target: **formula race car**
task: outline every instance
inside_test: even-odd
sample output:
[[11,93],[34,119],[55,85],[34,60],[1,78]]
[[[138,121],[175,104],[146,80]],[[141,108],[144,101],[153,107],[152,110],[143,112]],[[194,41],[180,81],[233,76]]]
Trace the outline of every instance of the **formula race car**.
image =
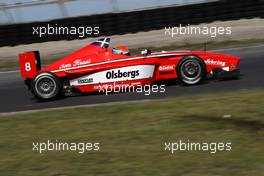
[[178,79],[185,84],[190,85],[198,84],[209,75],[224,78],[235,78],[239,76],[239,67],[240,58],[234,56],[198,51],[172,51],[152,52],[146,49],[137,55],[130,55],[128,47],[122,46],[117,46],[112,49],[108,49],[110,42],[110,38],[102,38],[63,58],[41,69],[40,55],[38,51],[24,52],[19,54],[19,58],[21,74],[24,79],[26,84],[37,98],[44,100],[54,99],[67,92],[76,90],[82,93],[89,92],[95,92],[106,85],[121,85],[125,84],[131,86],[136,86],[151,85],[157,81],[173,79]]

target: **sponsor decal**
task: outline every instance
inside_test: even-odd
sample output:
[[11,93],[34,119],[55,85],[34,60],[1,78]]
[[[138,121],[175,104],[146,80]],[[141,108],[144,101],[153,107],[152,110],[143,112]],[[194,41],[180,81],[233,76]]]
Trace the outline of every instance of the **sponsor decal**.
[[93,78],[89,78],[87,79],[79,79],[78,82],[80,84],[92,83],[93,82]]
[[109,79],[124,78],[129,78],[127,77],[134,78],[136,77],[139,76],[139,70],[129,71],[121,72],[123,71],[117,70],[116,72],[113,70],[106,73],[106,78]]
[[60,65],[59,69],[65,69],[73,67],[76,67],[89,64],[91,63],[91,59],[77,59],[73,61],[73,63],[64,64]]
[[226,64],[226,62],[218,60],[208,59],[204,61],[206,62],[204,63],[211,65],[223,66],[223,68]]
[[72,64],[63,64],[59,66],[59,69],[66,69],[72,67]]
[[153,77],[153,75],[155,67],[154,65],[135,65],[137,66],[132,66],[122,67],[115,69],[108,70],[104,71],[102,71],[88,75],[83,76],[72,80],[70,80],[70,85],[73,86],[84,85],[95,84],[99,84],[115,82],[144,79],[151,78]]
[[165,71],[174,70],[175,68],[175,66],[173,65],[161,65],[163,66],[159,66],[159,71]]
[[73,64],[74,68],[76,66],[86,65],[91,63],[91,59],[87,59],[83,60],[82,59],[78,59],[74,61]]

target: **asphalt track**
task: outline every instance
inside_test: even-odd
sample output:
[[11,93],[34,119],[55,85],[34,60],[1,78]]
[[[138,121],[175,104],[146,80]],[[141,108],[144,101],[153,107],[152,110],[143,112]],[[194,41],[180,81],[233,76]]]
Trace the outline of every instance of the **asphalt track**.
[[182,86],[177,84],[166,87],[166,93],[152,93],[151,95],[147,96],[141,93],[124,93],[107,95],[84,95],[65,98],[50,102],[40,102],[35,99],[25,86],[18,72],[12,72],[0,73],[0,113],[41,109],[61,107],[77,105],[96,104],[114,102],[150,99],[159,99],[176,96],[209,93],[230,91],[234,91],[235,94],[237,90],[264,88],[264,46],[259,46],[238,48],[216,51],[220,53],[224,53],[241,57],[241,61],[240,65],[241,71],[241,76],[239,80],[219,81],[207,81],[202,84],[194,86]]

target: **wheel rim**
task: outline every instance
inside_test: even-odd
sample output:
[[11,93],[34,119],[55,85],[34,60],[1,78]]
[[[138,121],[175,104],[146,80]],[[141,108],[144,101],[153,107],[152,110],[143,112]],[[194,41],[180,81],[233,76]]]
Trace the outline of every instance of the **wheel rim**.
[[181,67],[181,74],[184,79],[190,81],[194,81],[198,79],[199,77],[200,79],[201,73],[201,64],[200,66],[199,62],[195,61],[187,61],[183,63]]
[[54,96],[54,94],[56,90],[56,84],[55,80],[48,76],[45,76],[41,77],[36,81],[35,88],[37,94],[43,98],[49,98],[53,96]]

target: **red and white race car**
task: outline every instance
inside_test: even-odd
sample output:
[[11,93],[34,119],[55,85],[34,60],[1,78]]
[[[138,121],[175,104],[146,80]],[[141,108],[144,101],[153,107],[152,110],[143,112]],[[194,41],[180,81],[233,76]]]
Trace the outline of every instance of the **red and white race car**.
[[210,74],[222,78],[239,77],[239,67],[240,58],[232,56],[221,54],[198,51],[165,51],[152,53],[148,50],[143,51],[137,55],[130,55],[128,48],[124,46],[118,46],[112,49],[108,49],[110,42],[110,38],[102,38],[59,60],[41,69],[40,57],[38,51],[20,53],[19,58],[21,74],[26,83],[37,98],[47,100],[55,98],[67,91],[72,90],[77,90],[80,92],[93,92],[98,91],[99,87],[105,87],[105,85],[120,85],[125,84],[131,86],[142,86],[148,84],[150,85],[157,81],[173,79],[179,79],[184,83],[190,85],[198,84]]

